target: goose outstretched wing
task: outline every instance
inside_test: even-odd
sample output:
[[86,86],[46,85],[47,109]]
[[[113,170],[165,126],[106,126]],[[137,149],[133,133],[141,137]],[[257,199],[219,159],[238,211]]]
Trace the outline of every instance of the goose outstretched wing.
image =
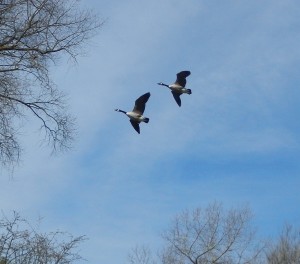
[[175,82],[175,84],[177,84],[183,87],[185,87],[186,83],[186,77],[187,77],[192,73],[189,71],[182,71],[178,73],[177,74],[177,78]]
[[145,105],[148,100],[150,96],[150,92],[148,92],[141,96],[135,101],[135,105],[133,109],[133,113],[134,112],[142,115],[145,109]]
[[180,95],[182,95],[176,92],[172,91],[172,94],[175,100],[180,107],[181,105],[181,100]]
[[140,130],[139,123],[135,121],[131,120],[130,121],[134,129],[140,134]]

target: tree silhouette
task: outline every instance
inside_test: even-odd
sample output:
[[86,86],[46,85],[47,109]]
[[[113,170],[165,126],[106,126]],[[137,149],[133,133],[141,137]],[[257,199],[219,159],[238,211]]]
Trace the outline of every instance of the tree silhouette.
[[20,159],[21,147],[18,138],[21,120],[29,115],[40,121],[41,127],[45,134],[45,141],[51,144],[53,150],[68,148],[73,139],[74,127],[74,118],[67,112],[65,96],[54,84],[51,80],[49,70],[51,64],[55,64],[63,54],[75,59],[84,49],[84,45],[95,33],[102,24],[97,17],[90,11],[80,9],[78,1],[74,0],[7,0],[0,3],[0,163],[5,164],[14,164]]

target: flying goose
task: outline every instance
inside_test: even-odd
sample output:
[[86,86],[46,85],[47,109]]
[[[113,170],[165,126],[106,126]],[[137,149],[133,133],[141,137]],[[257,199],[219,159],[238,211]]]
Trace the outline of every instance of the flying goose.
[[143,113],[145,109],[145,105],[148,100],[150,96],[150,93],[148,92],[141,96],[135,101],[135,105],[132,111],[131,112],[127,112],[119,109],[115,109],[115,111],[124,113],[125,114],[130,118],[130,121],[134,129],[140,134],[140,130],[139,123],[142,122],[148,123],[149,122],[149,118],[143,116]]
[[157,84],[160,85],[168,87],[171,91],[175,100],[179,106],[179,107],[181,106],[181,102],[180,95],[184,93],[190,94],[192,93],[191,89],[189,89],[185,88],[186,82],[186,77],[187,77],[192,73],[189,71],[182,71],[178,73],[177,74],[177,78],[174,84],[168,85],[161,82]]

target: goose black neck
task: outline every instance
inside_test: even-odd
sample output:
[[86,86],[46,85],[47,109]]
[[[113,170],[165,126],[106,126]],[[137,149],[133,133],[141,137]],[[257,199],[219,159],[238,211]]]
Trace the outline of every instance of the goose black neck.
[[126,111],[124,111],[120,109],[118,109],[118,112],[122,112],[122,113],[126,114]]
[[168,87],[170,86],[166,84],[161,82],[162,83],[157,83],[160,85]]

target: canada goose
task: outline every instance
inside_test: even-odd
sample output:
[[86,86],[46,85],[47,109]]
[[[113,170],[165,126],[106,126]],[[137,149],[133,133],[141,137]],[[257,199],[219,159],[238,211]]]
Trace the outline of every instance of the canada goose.
[[148,100],[150,96],[150,93],[148,92],[141,96],[135,101],[135,105],[132,111],[131,112],[127,112],[119,109],[115,109],[115,111],[124,113],[125,114],[130,118],[130,121],[134,129],[140,134],[140,130],[139,123],[142,122],[148,123],[149,122],[149,118],[143,116],[143,113],[145,109],[145,105]]
[[191,89],[189,89],[185,88],[186,82],[186,77],[187,77],[192,73],[189,71],[182,71],[178,73],[177,74],[177,78],[174,84],[168,85],[161,82],[157,84],[160,85],[168,87],[171,91],[175,100],[179,106],[179,107],[181,106],[181,102],[180,95],[184,93],[189,94],[189,96],[192,92]]

